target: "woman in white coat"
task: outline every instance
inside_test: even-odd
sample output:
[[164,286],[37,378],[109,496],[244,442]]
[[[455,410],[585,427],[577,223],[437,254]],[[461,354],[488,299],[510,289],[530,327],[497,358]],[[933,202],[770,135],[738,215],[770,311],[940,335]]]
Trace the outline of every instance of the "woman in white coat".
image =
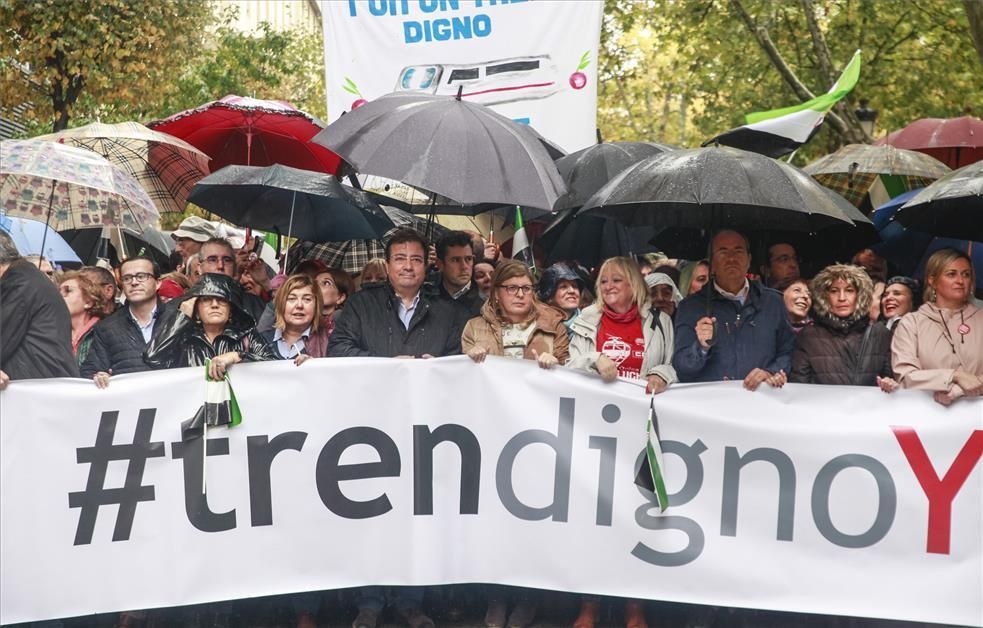
[[647,287],[636,262],[631,257],[614,257],[605,261],[601,267],[596,284],[597,302],[583,310],[571,326],[570,359],[568,366],[598,372],[605,381],[612,381],[618,377],[646,379],[648,392],[659,393],[678,380],[672,363],[674,336],[672,320],[665,313],[651,308]]

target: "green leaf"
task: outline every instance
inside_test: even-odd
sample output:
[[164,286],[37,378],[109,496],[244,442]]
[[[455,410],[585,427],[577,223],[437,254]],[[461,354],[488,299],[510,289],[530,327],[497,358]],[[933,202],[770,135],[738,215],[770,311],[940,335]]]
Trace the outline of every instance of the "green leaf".
[[580,62],[577,68],[578,71],[582,70],[586,68],[590,65],[590,60],[589,56],[591,51],[587,50],[583,55],[580,60]]
[[345,90],[345,91],[352,94],[356,96],[360,96],[360,94],[357,89],[355,89],[346,84],[341,87]]

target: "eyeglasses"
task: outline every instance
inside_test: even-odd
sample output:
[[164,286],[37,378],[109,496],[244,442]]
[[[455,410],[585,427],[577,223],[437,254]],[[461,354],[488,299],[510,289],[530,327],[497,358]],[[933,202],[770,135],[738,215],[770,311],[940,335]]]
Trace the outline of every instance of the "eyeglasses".
[[129,283],[135,281],[141,283],[146,281],[155,276],[151,273],[139,272],[137,273],[121,275],[121,279],[122,283]]
[[223,264],[230,265],[234,263],[234,258],[230,256],[224,256],[212,255],[205,258],[204,257],[204,261],[210,264],[217,265],[221,261]]
[[514,296],[518,294],[524,295],[529,294],[533,291],[533,285],[500,285],[497,287],[504,289],[510,296]]

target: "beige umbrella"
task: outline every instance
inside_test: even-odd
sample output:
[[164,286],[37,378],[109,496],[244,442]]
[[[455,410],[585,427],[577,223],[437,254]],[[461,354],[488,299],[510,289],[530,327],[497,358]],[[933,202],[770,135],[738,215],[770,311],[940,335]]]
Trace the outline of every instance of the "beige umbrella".
[[194,185],[209,173],[209,156],[183,140],[167,134],[152,130],[137,122],[124,122],[116,124],[95,123],[42,136],[34,139],[54,142],[86,149],[99,154],[134,177],[148,194],[160,213],[183,212],[190,192]]
[[[826,187],[835,191],[859,208],[867,195],[879,180],[881,175],[901,177],[907,190],[926,186],[950,172],[949,167],[931,156],[919,152],[901,149],[888,145],[849,144],[830,154],[820,158],[805,167],[804,171]],[[872,199],[872,205],[877,206],[889,199]]]

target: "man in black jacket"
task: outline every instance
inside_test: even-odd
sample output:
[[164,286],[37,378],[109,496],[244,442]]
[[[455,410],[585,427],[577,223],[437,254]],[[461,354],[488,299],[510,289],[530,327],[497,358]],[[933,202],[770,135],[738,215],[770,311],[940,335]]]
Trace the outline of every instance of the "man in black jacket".
[[[427,244],[418,233],[409,229],[400,229],[392,235],[386,246],[388,283],[366,287],[348,298],[344,307],[337,316],[334,329],[329,342],[329,355],[334,358],[359,356],[428,358],[457,354],[461,352],[461,335],[468,314],[459,304],[431,296],[421,290],[425,277]],[[421,609],[424,589],[420,587],[397,587],[394,592],[393,604],[411,628],[433,628],[434,623]],[[359,613],[352,624],[353,628],[374,628],[386,601],[383,587],[373,586],[360,589],[357,602]]]
[[127,304],[97,324],[93,330],[93,339],[87,356],[79,371],[83,378],[92,378],[101,389],[108,384],[110,375],[115,375],[149,370],[143,359],[143,352],[152,335],[158,313],[163,311],[163,304],[159,302],[157,295],[159,270],[156,263],[148,257],[138,256],[123,261],[120,267],[122,289]]
[[38,268],[22,258],[9,235],[0,229],[0,390],[4,389],[11,380],[41,378],[78,377],[78,370],[71,346],[71,321],[65,302],[58,289]]
[[440,299],[455,301],[465,307],[470,317],[480,316],[480,312],[485,300],[481,296],[477,285],[472,278],[475,259],[472,238],[466,231],[451,231],[440,238],[436,246],[437,261],[436,265],[439,272],[437,280]]
[[349,298],[337,317],[329,345],[329,356],[334,357],[436,357],[459,354],[461,334],[468,317],[466,309],[453,301],[436,298],[421,290],[425,279],[426,245],[422,237],[413,230],[401,229],[393,234],[386,247],[388,283],[366,287]]

